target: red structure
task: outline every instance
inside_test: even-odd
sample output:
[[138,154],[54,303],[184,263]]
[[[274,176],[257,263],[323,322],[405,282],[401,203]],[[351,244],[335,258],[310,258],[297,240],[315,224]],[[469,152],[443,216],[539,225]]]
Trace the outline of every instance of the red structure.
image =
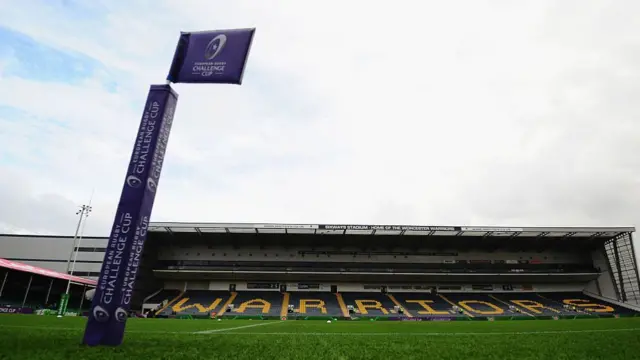
[[84,301],[84,294],[88,288],[96,287],[97,281],[58,272],[27,264],[0,258],[0,313],[32,313],[33,309],[52,308],[67,286],[74,285],[71,295],[77,308],[81,309]]

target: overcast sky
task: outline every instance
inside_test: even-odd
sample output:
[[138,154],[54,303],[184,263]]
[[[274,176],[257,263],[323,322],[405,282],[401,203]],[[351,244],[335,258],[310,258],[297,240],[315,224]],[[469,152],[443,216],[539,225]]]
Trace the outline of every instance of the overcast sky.
[[541,225],[638,225],[640,214],[640,31],[640,1],[505,1],[396,1],[116,0],[0,0],[0,232],[73,234],[77,206],[88,202],[94,188],[93,210],[85,234],[108,235],[149,84],[164,82],[180,31],[257,27],[243,85],[175,85],[180,96],[153,216],[154,221],[194,221],[536,226]]

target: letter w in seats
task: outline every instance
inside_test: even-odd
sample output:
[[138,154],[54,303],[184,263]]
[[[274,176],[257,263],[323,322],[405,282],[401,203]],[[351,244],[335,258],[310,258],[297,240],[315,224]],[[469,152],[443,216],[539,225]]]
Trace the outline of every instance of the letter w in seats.
[[195,303],[186,305],[190,299],[188,298],[184,298],[172,306],[172,310],[178,313],[183,312],[189,309],[196,308],[199,313],[209,313],[212,311],[221,303],[222,299],[220,298],[215,299],[207,308],[199,303]]

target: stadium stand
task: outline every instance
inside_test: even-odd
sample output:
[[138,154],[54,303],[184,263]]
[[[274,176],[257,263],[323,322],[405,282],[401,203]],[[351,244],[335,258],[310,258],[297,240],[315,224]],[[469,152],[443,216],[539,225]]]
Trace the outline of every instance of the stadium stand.
[[[139,281],[136,290],[148,294],[158,290],[145,284],[164,284],[165,289],[189,289],[162,313],[201,315],[212,310],[221,316],[306,317],[311,316],[404,318],[409,317],[448,318],[595,316],[635,314],[631,309],[640,297],[636,263],[628,259],[630,235],[634,228],[516,228],[341,225],[204,224],[156,223],[149,227],[149,241],[155,246],[145,250],[144,257],[154,279]],[[585,290],[624,305],[613,305],[584,295]]]
[[55,311],[62,295],[68,291],[70,297],[68,302],[67,313],[76,314],[89,306],[83,295],[86,289],[94,287],[96,283],[95,281],[76,276],[61,273],[27,264],[0,258],[0,313],[5,312],[7,308],[19,309],[23,313],[32,313],[39,310],[50,310]]
[[[446,227],[246,224],[198,224],[156,223],[149,227],[149,237],[142,256],[144,266],[135,287],[138,301],[134,307],[157,317],[237,317],[310,318],[319,317],[404,319],[409,318],[440,319],[633,316],[637,315],[639,294],[635,260],[629,260],[631,228],[480,228]],[[61,289],[54,288],[49,296],[45,290],[49,282],[34,282],[30,297],[24,297],[26,274],[9,277],[7,289],[0,302],[23,303],[27,306],[44,306],[40,298],[58,298]]]
[[[234,292],[199,290],[189,290],[158,312],[162,316],[179,316],[183,315],[202,316],[246,316],[293,317],[300,316],[359,317],[392,317],[443,318],[485,317],[570,316],[582,315],[593,316],[608,316],[637,314],[634,310],[591,298],[585,294],[573,292],[541,293],[522,292],[514,293],[450,293],[434,294],[430,292],[410,293],[351,292],[336,294],[318,291],[313,292],[297,291],[281,293],[276,291],[246,291]],[[152,299],[166,299],[176,293],[175,291],[164,291]],[[339,296],[343,299],[345,309],[340,305]]]

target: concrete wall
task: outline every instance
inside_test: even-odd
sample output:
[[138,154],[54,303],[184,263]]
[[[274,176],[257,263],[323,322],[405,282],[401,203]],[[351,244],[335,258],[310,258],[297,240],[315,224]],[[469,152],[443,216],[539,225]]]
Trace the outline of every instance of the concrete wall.
[[[64,273],[67,273],[67,265],[73,246],[73,236],[35,236],[13,235],[0,235],[0,258],[7,259]],[[107,242],[107,238],[86,237],[80,243],[74,273],[79,276],[95,279],[100,270]],[[90,273],[95,276],[86,276]]]

